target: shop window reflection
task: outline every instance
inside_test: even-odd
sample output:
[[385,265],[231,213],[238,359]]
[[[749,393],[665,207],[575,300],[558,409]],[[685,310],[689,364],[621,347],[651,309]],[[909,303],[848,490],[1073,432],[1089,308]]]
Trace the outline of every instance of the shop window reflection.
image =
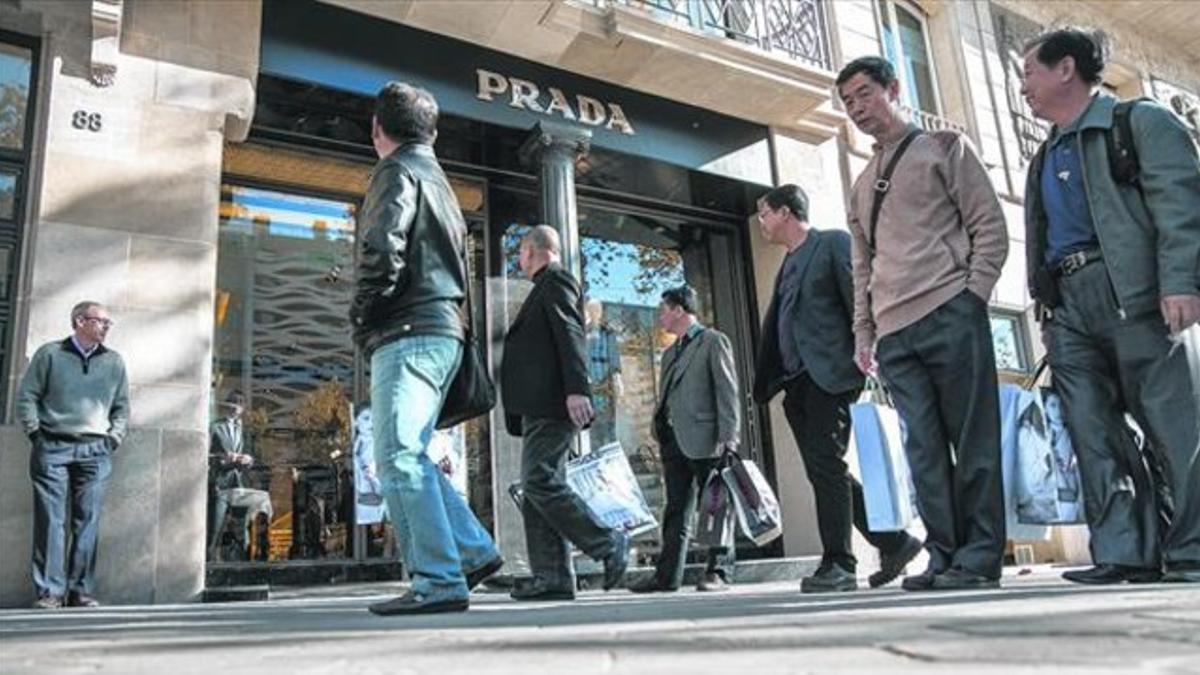
[[[352,542],[351,390],[354,376],[354,355],[346,313],[353,287],[354,203],[229,184],[223,185],[219,227],[213,385],[213,441],[210,450],[210,559],[214,561],[267,561],[350,557]],[[231,421],[232,403],[240,398],[244,402],[238,426]],[[229,460],[231,454],[245,454],[247,460]]]
[[12,44],[0,43],[0,148],[18,151],[23,150],[32,70],[32,50]]

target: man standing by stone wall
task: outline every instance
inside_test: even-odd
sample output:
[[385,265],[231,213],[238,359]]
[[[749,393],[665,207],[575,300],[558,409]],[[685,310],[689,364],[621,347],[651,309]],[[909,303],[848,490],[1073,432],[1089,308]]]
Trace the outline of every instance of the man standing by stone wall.
[[847,64],[836,80],[839,95],[857,129],[875,138],[874,155],[852,188],[851,213],[856,359],[863,372],[872,372],[877,354],[880,371],[907,426],[906,450],[917,494],[920,515],[926,527],[930,566],[923,574],[904,578],[905,590],[985,588],[998,586],[1005,543],[1005,521],[1001,480],[998,384],[987,303],[1007,256],[1007,232],[1000,203],[983,164],[962,134],[952,131],[923,132],[907,118],[899,103],[899,83],[892,65],[880,57],[864,57]]
[[[95,574],[100,514],[106,482],[111,472],[112,455],[125,436],[129,415],[129,385],[125,364],[120,355],[103,344],[113,324],[104,305],[86,300],[71,309],[72,334],[63,340],[48,342],[37,350],[21,382],[17,400],[18,417],[32,444],[30,472],[34,488],[34,514],[32,570],[37,599],[33,607],[54,610],[62,606],[97,607]],[[65,530],[68,493],[71,505],[71,547],[67,551]]]
[[[1026,48],[1023,93],[1035,115],[1054,124],[1049,138],[1032,161],[1026,188],[1027,261],[1031,292],[1045,312],[1043,334],[1055,386],[1062,397],[1066,421],[1079,462],[1094,568],[1063,573],[1069,581],[1092,584],[1157,581],[1165,562],[1166,581],[1200,582],[1200,421],[1182,333],[1200,320],[1200,159],[1184,125],[1169,110],[1149,100],[1125,105],[1100,90],[1106,55],[1104,36],[1079,28],[1063,28],[1036,37]],[[1170,528],[1161,533],[1152,479],[1126,427],[1124,413],[1131,413],[1147,436],[1147,447],[1174,495]],[[1120,148],[1134,151],[1132,164],[1120,164]]]

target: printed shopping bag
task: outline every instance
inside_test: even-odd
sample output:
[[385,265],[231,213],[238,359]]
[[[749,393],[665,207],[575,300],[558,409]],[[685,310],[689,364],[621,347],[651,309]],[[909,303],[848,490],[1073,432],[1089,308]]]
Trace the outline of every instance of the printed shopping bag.
[[710,472],[704,485],[699,504],[696,541],[699,545],[711,547],[732,547],[734,542],[734,511],[729,490],[725,483],[721,473],[723,467],[718,466]]
[[757,545],[762,546],[778,537],[782,532],[782,516],[778,501],[771,487],[755,463],[734,453],[730,453],[727,459],[728,465],[720,472],[731,496],[739,526],[743,534]]

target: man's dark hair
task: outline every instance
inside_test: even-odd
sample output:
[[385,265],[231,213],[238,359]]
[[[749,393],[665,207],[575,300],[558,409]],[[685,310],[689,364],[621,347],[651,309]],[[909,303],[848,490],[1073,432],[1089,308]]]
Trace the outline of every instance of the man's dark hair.
[[399,142],[414,141],[431,145],[435,139],[439,112],[436,100],[428,91],[402,82],[390,81],[380,90],[376,98],[374,115],[381,128],[392,141]]
[[892,64],[884,58],[877,56],[865,56],[853,60],[842,68],[836,79],[835,85],[838,89],[852,78],[859,73],[866,73],[870,78],[881,86],[886,87],[897,81],[896,71]]
[[1036,49],[1036,57],[1039,62],[1048,67],[1056,65],[1068,56],[1073,58],[1076,70],[1082,80],[1091,85],[1100,84],[1109,54],[1109,42],[1107,36],[1103,31],[1071,26],[1066,26],[1044,32],[1026,43],[1022,52],[1026,53]]
[[797,184],[784,184],[771,190],[763,197],[763,201],[773,210],[777,210],[782,207],[786,207],[799,221],[808,221],[808,200],[806,194]]
[[698,298],[695,289],[689,285],[685,284],[684,285],[666,290],[662,293],[661,297],[664,302],[675,307],[680,307],[686,312],[693,315],[697,313]]

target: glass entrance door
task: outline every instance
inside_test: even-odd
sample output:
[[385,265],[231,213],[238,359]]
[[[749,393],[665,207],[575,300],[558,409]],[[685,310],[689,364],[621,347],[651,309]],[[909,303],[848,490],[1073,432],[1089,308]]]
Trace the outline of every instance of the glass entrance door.
[[[652,509],[661,514],[665,501],[660,453],[651,431],[660,388],[661,355],[674,339],[657,324],[657,309],[663,291],[687,283],[695,288],[700,299],[699,320],[728,334],[737,350],[743,397],[748,383],[746,350],[736,346],[749,344],[743,283],[737,281],[739,241],[735,229],[720,224],[699,222],[667,213],[631,211],[602,202],[582,201],[578,209],[588,357],[596,419],[582,439],[585,450],[617,441],[624,450]],[[539,220],[536,194],[496,188],[492,192],[491,223],[499,254],[493,295],[495,350],[533,284],[520,273],[517,262],[520,237]],[[511,467],[501,467],[501,487],[517,479],[519,441],[505,436],[499,441]],[[757,427],[746,417],[756,412],[743,405],[743,443],[750,456],[758,456]],[[655,554],[661,546],[658,531],[644,534],[637,542],[640,554]]]

